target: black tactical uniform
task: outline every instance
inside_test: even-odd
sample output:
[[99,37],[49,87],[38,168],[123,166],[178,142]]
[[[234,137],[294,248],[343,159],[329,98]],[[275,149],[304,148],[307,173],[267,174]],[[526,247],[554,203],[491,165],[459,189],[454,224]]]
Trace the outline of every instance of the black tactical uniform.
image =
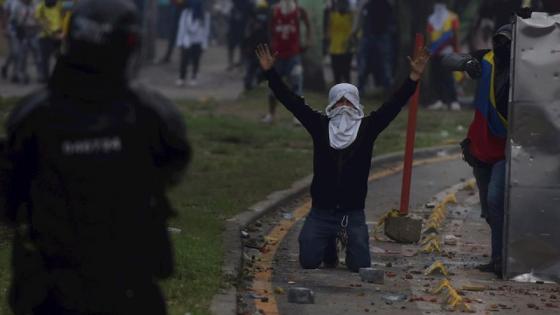
[[138,14],[132,2],[124,0],[83,0],[77,4],[71,20],[69,36],[48,87],[26,98],[12,111],[7,123],[7,140],[3,164],[7,206],[7,218],[16,225],[12,260],[13,280],[10,292],[10,304],[15,314],[165,314],[165,304],[155,280],[170,276],[173,270],[172,250],[165,222],[173,213],[164,191],[179,180],[189,160],[190,151],[181,114],[169,101],[157,94],[128,84],[127,66],[138,44],[139,23]]

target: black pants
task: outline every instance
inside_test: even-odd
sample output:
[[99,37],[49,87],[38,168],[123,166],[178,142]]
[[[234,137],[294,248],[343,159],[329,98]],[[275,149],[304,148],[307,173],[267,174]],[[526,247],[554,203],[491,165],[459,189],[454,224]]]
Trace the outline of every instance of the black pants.
[[457,96],[456,94],[454,77],[452,72],[444,68],[441,63],[442,57],[438,56],[434,56],[431,61],[431,81],[434,86],[434,93],[435,91],[436,100],[440,100],[449,105],[453,102],[457,101]]
[[244,79],[244,87],[246,91],[251,90],[254,86],[255,85],[256,78],[258,78],[260,73],[260,67],[259,62],[255,55],[251,54],[250,56],[248,55],[245,57],[246,71]]
[[192,66],[192,79],[196,79],[198,73],[201,55],[202,53],[202,48],[201,44],[194,44],[189,47],[182,49],[182,54],[180,68],[180,78],[184,80],[186,78],[188,65],[191,64]]
[[351,70],[352,54],[331,54],[331,63],[333,74],[335,84],[342,83],[351,83],[351,73],[350,75]]
[[182,11],[178,8],[173,8],[173,20],[171,28],[170,28],[167,40],[168,40],[168,44],[163,58],[161,59],[167,63],[170,59],[172,55],[174,49],[176,45],[176,42],[178,30],[178,26],[181,14]]
[[52,57],[57,54],[60,47],[60,41],[52,38],[47,37],[43,37],[39,39],[39,47],[41,55],[41,71],[40,75],[42,80],[47,80],[50,76],[50,62]]

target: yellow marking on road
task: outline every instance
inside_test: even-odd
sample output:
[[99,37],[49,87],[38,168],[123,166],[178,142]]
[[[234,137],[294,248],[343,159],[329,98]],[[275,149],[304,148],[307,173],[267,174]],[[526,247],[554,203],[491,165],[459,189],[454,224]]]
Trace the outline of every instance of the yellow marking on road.
[[[270,240],[274,240],[274,242],[267,241],[265,248],[255,269],[256,271],[252,286],[252,291],[258,295],[262,296],[266,296],[269,300],[255,299],[255,305],[257,310],[261,310],[265,315],[279,315],[278,305],[274,293],[272,286],[272,269],[273,260],[280,244],[292,227],[309,213],[311,206],[311,199],[307,198],[300,207],[293,211],[293,219],[282,219],[269,233],[265,239]],[[402,171],[403,165],[396,165],[386,169],[375,172],[368,178],[369,182],[393,175]],[[413,162],[413,166],[419,166],[460,159],[460,154],[418,160]]]

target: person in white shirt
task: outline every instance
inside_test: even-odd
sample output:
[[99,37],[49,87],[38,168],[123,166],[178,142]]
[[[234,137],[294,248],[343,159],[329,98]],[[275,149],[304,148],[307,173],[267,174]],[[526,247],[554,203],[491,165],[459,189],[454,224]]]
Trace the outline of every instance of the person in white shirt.
[[177,39],[177,47],[181,48],[180,76],[176,83],[177,86],[184,86],[187,76],[188,64],[192,65],[191,79],[188,83],[192,86],[197,85],[197,76],[201,57],[203,50],[207,49],[210,29],[210,17],[209,13],[205,11],[201,0],[190,0],[181,15]]

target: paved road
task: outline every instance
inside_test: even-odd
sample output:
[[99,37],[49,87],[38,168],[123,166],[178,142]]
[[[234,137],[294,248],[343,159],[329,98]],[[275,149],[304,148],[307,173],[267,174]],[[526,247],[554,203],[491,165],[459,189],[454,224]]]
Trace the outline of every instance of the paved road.
[[[485,222],[479,217],[480,208],[476,191],[464,189],[464,180],[472,177],[471,170],[461,161],[456,159],[414,167],[411,206],[417,215],[427,218],[431,210],[424,208],[425,203],[434,200],[440,200],[451,192],[456,192],[458,204],[448,206],[448,216],[440,233],[442,237],[453,235],[457,241],[457,245],[444,245],[442,254],[430,254],[418,253],[420,245],[402,245],[387,240],[378,241],[371,238],[370,250],[373,258],[373,265],[386,271],[385,284],[378,285],[361,282],[359,276],[340,267],[335,270],[322,269],[312,270],[302,270],[298,264],[298,248],[297,237],[303,224],[303,220],[296,223],[279,242],[278,248],[268,268],[265,264],[257,268],[271,273],[269,286],[259,282],[259,272],[254,285],[257,294],[270,297],[263,300],[255,299],[256,307],[266,314],[361,314],[366,313],[389,314],[446,314],[444,295],[432,294],[431,290],[444,278],[440,275],[423,276],[424,270],[436,260],[441,260],[451,273],[449,280],[455,288],[461,289],[466,285],[475,287],[483,291],[462,291],[463,297],[477,314],[492,312],[527,314],[558,314],[560,303],[560,286],[544,284],[527,284],[498,280],[493,275],[479,272],[473,266],[489,261],[489,230]],[[394,172],[370,183],[366,207],[367,224],[372,226],[387,210],[398,206],[402,173]],[[286,291],[292,286],[310,287],[316,294],[315,304],[288,304]],[[296,219],[306,205],[296,205]],[[404,294],[403,301],[386,301]],[[266,250],[262,260],[267,261]]]
[[[175,86],[175,81],[178,77],[179,73],[179,51],[176,50],[171,62],[163,65],[149,64],[143,66],[139,75],[138,80],[144,84],[161,92],[168,97],[175,99],[200,99],[213,98],[219,100],[231,100],[236,99],[243,90],[243,77],[242,68],[238,68],[232,71],[226,71],[227,63],[227,56],[225,48],[220,46],[212,46],[202,55],[201,65],[198,80],[199,84],[195,87],[188,86],[180,88]],[[0,97],[20,97],[42,86],[35,82],[36,75],[34,67],[30,64],[29,68],[32,81],[30,85],[14,84],[9,81],[0,79]],[[160,42],[158,47],[160,52],[164,50],[164,43]],[[0,64],[3,64],[4,59],[0,56]]]

